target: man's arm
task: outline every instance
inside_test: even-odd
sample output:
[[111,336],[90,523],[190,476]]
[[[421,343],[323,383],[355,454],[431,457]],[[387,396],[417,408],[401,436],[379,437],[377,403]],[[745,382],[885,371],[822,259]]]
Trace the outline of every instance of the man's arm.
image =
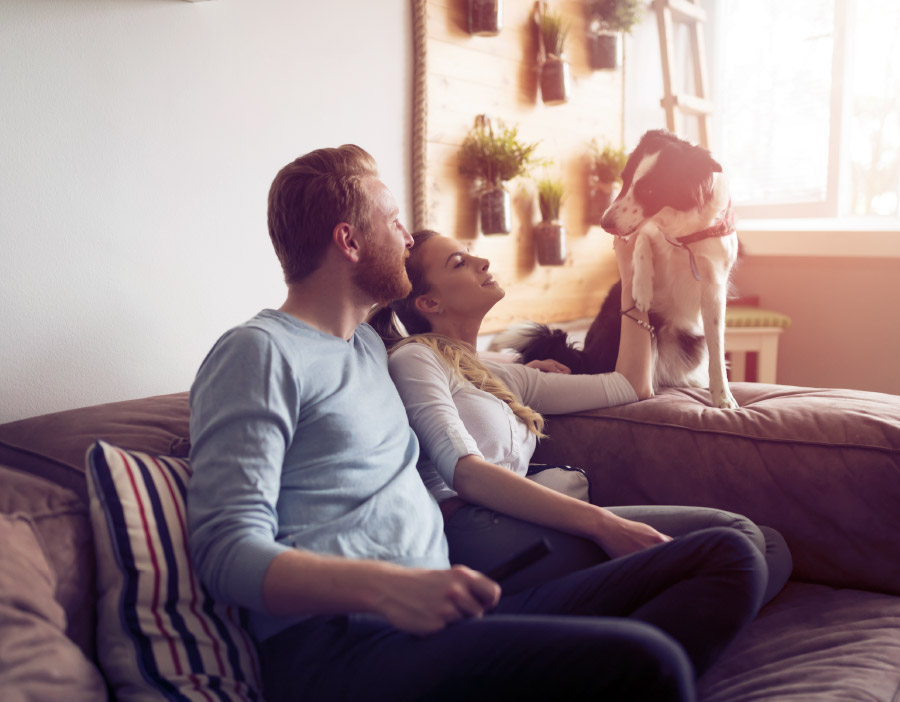
[[356,560],[322,555],[300,550],[290,550],[279,555],[271,562],[263,581],[263,599],[268,612],[279,615],[299,615],[353,613],[377,613],[399,629],[416,634],[429,634],[443,629],[448,623],[467,617],[480,617],[499,601],[500,587],[487,577],[464,566],[455,566],[447,570],[432,570],[409,568],[389,563],[370,560]]
[[463,567],[444,570],[411,569],[384,562],[323,555],[277,543],[275,536],[278,530],[277,507],[285,453],[292,440],[300,407],[290,368],[263,333],[243,331],[217,344],[201,367],[191,393],[192,478],[188,490],[192,556],[200,578],[216,597],[272,615],[378,613],[399,628],[414,633],[430,633],[463,616],[479,616],[499,599],[500,586],[480,574]]

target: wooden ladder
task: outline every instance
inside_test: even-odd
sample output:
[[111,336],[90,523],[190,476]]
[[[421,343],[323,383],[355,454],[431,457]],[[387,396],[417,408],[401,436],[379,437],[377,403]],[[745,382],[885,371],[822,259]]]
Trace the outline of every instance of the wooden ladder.
[[[712,103],[708,98],[708,88],[703,31],[706,13],[696,0],[653,0],[652,6],[656,14],[660,47],[664,93],[661,104],[665,110],[667,129],[676,134],[681,134],[681,115],[697,116],[698,122],[698,141],[705,148],[709,149],[709,119],[713,109]],[[687,24],[690,35],[691,56],[693,65],[695,95],[677,93],[673,86],[674,48],[673,26],[675,22]]]

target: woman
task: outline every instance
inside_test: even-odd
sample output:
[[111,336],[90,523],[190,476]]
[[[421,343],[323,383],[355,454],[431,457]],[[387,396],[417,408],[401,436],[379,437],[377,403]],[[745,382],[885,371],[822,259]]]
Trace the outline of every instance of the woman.
[[[731,526],[745,532],[765,556],[770,573],[764,602],[777,595],[790,573],[792,559],[779,533],[758,526],[738,515],[712,509],[681,507],[634,507],[602,508],[543,487],[524,477],[544,424],[540,413],[566,413],[638,401],[651,396],[651,327],[647,315],[636,310],[631,294],[633,244],[615,238],[615,249],[622,281],[622,328],[616,371],[610,374],[573,376],[557,366],[540,364],[546,372],[516,364],[480,362],[474,348],[483,317],[506,294],[489,273],[489,261],[472,255],[456,241],[431,231],[416,232],[406,268],[413,288],[409,296],[377,312],[370,320],[391,348],[390,371],[422,446],[421,476],[441,506],[452,560],[484,571],[543,536],[551,543],[552,554],[504,583],[504,591],[511,592],[667,541],[672,537],[711,526]],[[411,336],[403,338],[394,322],[394,312]]]

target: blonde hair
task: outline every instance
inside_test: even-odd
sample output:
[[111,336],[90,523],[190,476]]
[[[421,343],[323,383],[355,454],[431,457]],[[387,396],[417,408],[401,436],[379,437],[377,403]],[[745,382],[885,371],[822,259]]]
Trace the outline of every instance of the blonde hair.
[[508,405],[513,413],[524,422],[529,431],[539,439],[547,436],[543,433],[544,419],[542,415],[526,405],[520,403],[504,382],[498,378],[481,362],[470,348],[459,341],[443,335],[434,333],[423,333],[406,337],[396,343],[391,349],[391,353],[402,346],[412,343],[420,343],[430,348],[440,355],[459,379],[470,382],[477,388],[494,396]]

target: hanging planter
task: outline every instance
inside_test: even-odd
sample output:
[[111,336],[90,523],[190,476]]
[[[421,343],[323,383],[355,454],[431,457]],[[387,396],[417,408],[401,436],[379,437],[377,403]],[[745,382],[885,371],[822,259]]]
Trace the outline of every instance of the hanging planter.
[[623,148],[617,148],[607,143],[601,147],[596,140],[592,140],[589,145],[588,166],[588,203],[587,220],[590,225],[599,225],[603,215],[617,195],[621,187],[621,173],[625,165],[627,156]]
[[542,99],[545,104],[559,104],[567,101],[570,93],[570,67],[567,61],[556,58],[548,58],[544,63],[541,69],[541,77],[540,82]]
[[587,35],[589,64],[593,69],[602,70],[618,69],[622,64],[622,36],[642,20],[645,4],[643,0],[589,0],[586,6],[587,10],[588,28]]
[[622,64],[621,34],[607,31],[588,32],[588,54],[590,67],[595,70],[606,70],[619,68]]
[[592,225],[600,225],[603,215],[618,195],[620,188],[620,184],[614,182],[602,181],[592,174],[589,177],[588,213],[588,223]]
[[468,26],[470,34],[480,36],[494,36],[499,34],[502,27],[502,0],[468,0]]
[[538,263],[545,266],[558,266],[564,264],[567,256],[566,243],[566,230],[559,220],[561,205],[564,198],[564,187],[561,181],[548,177],[538,182],[538,197],[542,220],[534,229],[534,236],[536,255]]
[[511,220],[511,198],[509,192],[501,186],[485,188],[478,196],[478,206],[480,229],[485,235],[498,234],[507,234],[511,232],[512,225]]
[[459,155],[459,169],[461,174],[476,181],[478,188],[478,206],[481,231],[485,234],[509,234],[512,230],[510,196],[502,184],[516,177],[524,175],[535,162],[533,154],[539,143],[528,144],[519,139],[517,127],[508,127],[499,119],[495,127],[487,116],[479,115],[461,147]]
[[545,266],[559,266],[564,265],[567,257],[566,242],[566,231],[564,226],[558,222],[541,222],[536,225],[534,234],[538,264]]
[[559,104],[568,101],[571,88],[570,66],[564,55],[565,45],[570,25],[563,18],[561,13],[548,11],[546,3],[539,1],[535,3],[534,20],[537,27],[539,51],[538,59],[542,100],[546,104]]

